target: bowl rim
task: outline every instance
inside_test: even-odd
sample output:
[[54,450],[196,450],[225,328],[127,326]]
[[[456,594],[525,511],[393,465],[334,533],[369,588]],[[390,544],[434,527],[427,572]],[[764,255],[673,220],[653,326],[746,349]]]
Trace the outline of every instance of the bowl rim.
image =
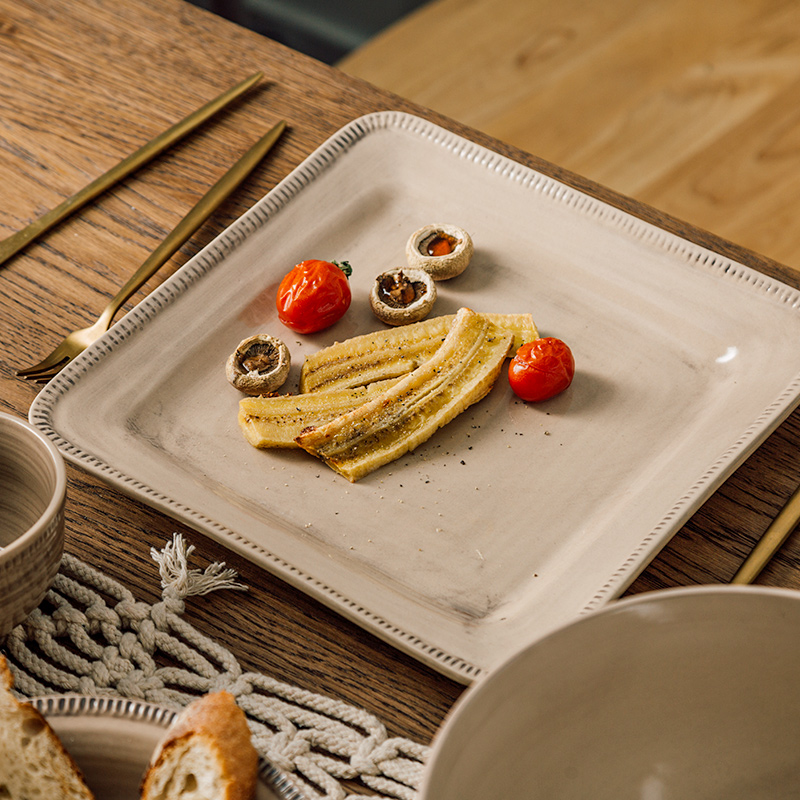
[[711,584],[667,588],[648,591],[622,598],[554,627],[535,639],[526,643],[493,669],[480,677],[464,691],[452,706],[434,735],[422,777],[418,795],[419,800],[432,800],[431,783],[435,766],[448,742],[451,730],[468,711],[476,699],[491,689],[497,679],[501,679],[502,673],[512,668],[531,651],[546,645],[547,641],[563,635],[566,631],[591,624],[595,618],[612,616],[624,612],[628,609],[667,600],[698,596],[749,596],[770,597],[800,604],[800,590],[770,586],[746,584]]
[[0,424],[15,425],[42,445],[55,469],[55,486],[49,503],[34,524],[22,534],[0,549],[0,562],[11,559],[20,551],[24,549],[33,541],[39,538],[42,533],[59,513],[61,508],[65,502],[67,480],[65,462],[61,453],[55,445],[25,419],[6,412],[0,411]]

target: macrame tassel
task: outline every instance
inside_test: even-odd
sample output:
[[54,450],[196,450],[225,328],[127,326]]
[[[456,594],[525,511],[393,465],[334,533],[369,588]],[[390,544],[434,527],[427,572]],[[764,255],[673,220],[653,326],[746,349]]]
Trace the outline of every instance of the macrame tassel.
[[180,533],[174,533],[172,542],[167,544],[161,551],[151,548],[151,556],[159,567],[162,588],[166,591],[171,590],[181,599],[196,595],[204,595],[220,589],[230,589],[247,591],[248,587],[236,581],[237,574],[233,569],[227,568],[224,563],[215,562],[207,566],[205,570],[189,569],[187,561],[196,548],[192,545],[187,545]]

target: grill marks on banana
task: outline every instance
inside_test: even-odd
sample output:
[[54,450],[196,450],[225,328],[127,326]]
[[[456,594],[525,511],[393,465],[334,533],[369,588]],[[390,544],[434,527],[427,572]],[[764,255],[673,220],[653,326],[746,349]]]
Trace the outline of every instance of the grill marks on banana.
[[416,448],[438,429],[488,393],[498,376],[505,357],[524,343],[539,336],[530,314],[478,314],[463,307],[457,314],[433,318],[399,328],[380,331],[333,344],[308,357],[302,369],[299,396],[249,397],[240,400],[239,423],[247,440],[255,447],[302,447],[352,481]]
[[323,424],[356,407],[385,390],[396,381],[386,380],[352,389],[346,389],[287,396],[246,397],[240,401],[238,420],[241,429],[247,441],[256,448],[299,448],[295,440],[305,429]]
[[372,471],[414,449],[468,407],[484,397],[493,386],[513,340],[512,334],[500,334],[486,318],[467,309],[462,309],[443,343],[433,356],[400,381],[373,399],[325,424],[300,435],[296,440],[301,447],[322,460],[353,483]]
[[[300,393],[338,388],[351,388],[378,380],[401,377],[411,372],[433,356],[442,344],[455,322],[457,314],[430,318],[413,324],[366,334],[333,344],[309,356],[303,364],[300,381]],[[499,329],[514,334],[513,350],[518,349],[523,343],[538,338],[538,333],[530,314],[480,314]]]

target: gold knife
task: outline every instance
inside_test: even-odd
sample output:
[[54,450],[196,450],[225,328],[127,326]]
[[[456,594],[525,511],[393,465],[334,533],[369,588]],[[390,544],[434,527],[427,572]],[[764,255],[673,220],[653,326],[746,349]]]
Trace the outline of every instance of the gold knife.
[[198,109],[156,137],[69,198],[23,229],[0,241],[0,266],[6,261],[36,239],[112,186],[159,155],[244,93],[264,77],[263,72],[257,72]]
[[768,527],[765,532],[732,579],[730,584],[749,584],[753,582],[773,556],[781,547],[800,521],[800,488],[798,488],[784,506],[778,515]]

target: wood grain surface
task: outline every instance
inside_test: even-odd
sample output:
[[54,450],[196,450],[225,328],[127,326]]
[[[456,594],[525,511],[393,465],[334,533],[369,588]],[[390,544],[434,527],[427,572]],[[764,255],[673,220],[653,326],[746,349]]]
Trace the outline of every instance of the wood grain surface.
[[[132,299],[129,309],[242,213],[337,129],[362,113],[389,108],[408,110],[686,237],[799,286],[795,271],[516,147],[307,58],[179,0],[62,0],[0,0],[0,176],[0,236],[15,232],[178,119],[250,73],[263,69],[268,80],[228,112],[0,268],[0,409],[25,417],[38,388],[16,377],[15,370],[40,358],[70,329],[88,324],[121,284],[219,175],[259,136],[283,117],[290,128],[270,157],[165,268]],[[149,548],[161,546],[180,530],[205,561],[225,560],[251,588],[246,595],[227,593],[187,600],[187,620],[231,649],[246,668],[359,705],[380,716],[392,733],[428,742],[463,689],[219,545],[70,467],[66,549],[132,587],[143,601],[153,602],[161,595]],[[636,582],[632,591],[729,580],[748,550],[800,481],[800,417],[794,413],[708,502]],[[601,144],[631,119],[614,119],[599,96],[578,115],[584,127],[603,128],[593,145],[599,179],[612,175],[601,167],[615,159]],[[800,541],[794,536],[761,577],[763,583],[800,588]],[[585,15],[585,30],[603,22],[607,32],[615,21],[596,4],[568,1]],[[589,144],[582,161],[552,133],[553,153],[574,168],[590,164]],[[559,38],[519,59],[522,68],[559,51]],[[742,109],[759,101],[777,104],[778,89],[767,99],[755,75],[751,98],[739,97]],[[780,83],[790,58],[776,55],[763,68]],[[780,138],[775,120],[774,154],[792,151],[792,138]],[[668,177],[655,158],[653,164],[665,188],[654,199],[668,196]],[[688,118],[678,110],[671,129],[682,129]],[[705,126],[693,121],[695,135],[684,138],[689,148]],[[557,91],[548,100],[552,115],[559,106]],[[640,158],[649,160],[649,147],[640,146]],[[719,192],[722,204],[737,191]],[[464,14],[477,13],[475,4],[466,4]],[[640,114],[648,110],[640,93]],[[732,82],[739,74],[731,63]]]
[[800,4],[783,0],[611,0],[601,3],[573,0],[434,0],[339,62],[341,68],[528,151],[791,266],[800,267],[800,227],[794,222],[800,203]]

